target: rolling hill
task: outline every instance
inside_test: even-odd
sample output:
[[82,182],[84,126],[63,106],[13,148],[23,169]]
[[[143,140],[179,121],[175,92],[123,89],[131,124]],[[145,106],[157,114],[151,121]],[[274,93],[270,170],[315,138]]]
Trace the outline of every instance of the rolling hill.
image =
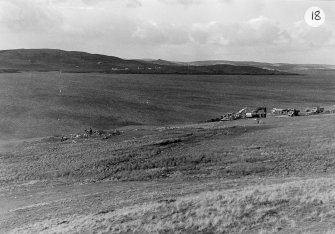
[[91,54],[83,52],[67,51],[52,49],[19,49],[15,50],[6,50],[0,51],[0,67],[2,68],[22,70],[49,71],[57,70],[74,71],[100,71],[114,68],[119,69],[127,67],[131,68],[146,65],[146,63],[133,60],[124,60],[118,57],[95,54]]
[[117,73],[134,74],[195,74],[210,75],[214,74],[253,75],[271,75],[288,74],[285,72],[279,71],[275,69],[262,68],[254,66],[246,65],[217,64],[203,65],[190,64],[184,65],[162,60],[130,60],[122,59],[117,57],[98,54],[92,54],[84,52],[70,51],[66,51],[54,49],[18,49],[14,50],[4,50],[0,51],[0,72],[29,71],[53,71],[74,72],[80,73],[85,72]]
[[245,66],[250,66],[257,67],[265,69],[271,69],[280,71],[291,72],[299,72],[321,70],[335,70],[335,65],[323,64],[300,64],[278,63],[267,63],[263,62],[245,61],[240,61],[218,60],[205,60],[203,61],[195,61],[184,63],[186,62],[177,62],[177,64],[187,65],[194,66],[203,66],[224,65]]

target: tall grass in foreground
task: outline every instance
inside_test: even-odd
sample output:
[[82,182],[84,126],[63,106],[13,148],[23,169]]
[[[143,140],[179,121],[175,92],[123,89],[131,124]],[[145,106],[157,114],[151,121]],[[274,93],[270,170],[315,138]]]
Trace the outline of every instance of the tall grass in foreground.
[[67,221],[53,220],[38,223],[19,229],[13,230],[13,234],[25,232],[32,233],[40,232],[45,233],[84,233],[88,231],[96,233],[222,233],[274,233],[279,231],[291,233],[314,232],[310,227],[317,222],[325,222],[335,215],[335,179],[319,178],[320,179],[297,180],[293,182],[286,182],[281,184],[263,185],[248,187],[241,189],[224,190],[211,192],[204,192],[197,195],[192,195],[137,205],[116,210],[106,211],[85,216],[70,216]]

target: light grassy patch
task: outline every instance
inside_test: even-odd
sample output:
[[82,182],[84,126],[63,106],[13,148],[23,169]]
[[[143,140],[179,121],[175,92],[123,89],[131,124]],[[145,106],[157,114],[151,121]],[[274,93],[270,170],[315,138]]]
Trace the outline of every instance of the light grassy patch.
[[335,205],[335,179],[319,178],[289,182],[264,186],[262,185],[237,189],[208,192],[171,199],[132,206],[109,212],[104,212],[83,216],[70,216],[67,221],[53,220],[37,223],[18,229],[13,230],[12,233],[34,233],[38,232],[47,233],[72,233],[93,232],[102,233],[106,232],[115,233],[273,233],[286,230],[291,233],[301,231],[305,223],[322,222],[334,216],[333,206]]

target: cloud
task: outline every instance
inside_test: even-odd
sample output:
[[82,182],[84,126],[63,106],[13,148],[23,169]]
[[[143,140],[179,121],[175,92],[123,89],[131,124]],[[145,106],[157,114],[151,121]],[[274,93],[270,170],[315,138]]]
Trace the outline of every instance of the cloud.
[[211,22],[207,24],[197,24],[193,26],[191,34],[194,41],[201,44],[214,44],[224,46],[250,46],[271,44],[278,43],[282,42],[289,37],[286,31],[281,29],[276,21],[260,16],[260,17],[252,19],[247,22],[238,24],[226,24],[222,22]]
[[[91,5],[93,5],[100,4],[107,1],[108,0],[81,0],[84,4]],[[116,1],[114,0],[109,0],[112,1]],[[64,2],[67,0],[63,0]]]
[[126,6],[126,7],[131,8],[137,8],[142,6],[142,3],[138,0],[128,0]]
[[[177,60],[234,58],[241,59],[247,56],[251,58],[262,58],[278,56],[289,53],[299,53],[304,57],[305,52],[325,50],[335,44],[335,36],[334,29],[330,26],[331,18],[320,28],[312,28],[302,21],[295,23],[290,19],[281,20],[279,16],[270,14],[261,10],[264,0],[252,3],[248,0],[211,0],[205,1],[199,0],[72,0],[0,0],[0,29],[1,33],[0,42],[2,49],[48,47],[108,54],[127,58],[142,57],[159,57]],[[267,17],[259,15],[268,14]]]
[[292,38],[298,43],[302,46],[313,48],[317,48],[323,46],[331,45],[333,43],[331,43],[334,39],[334,32],[333,28],[328,26],[326,24],[321,27],[316,28],[308,26],[304,21],[299,21],[294,24],[293,30],[292,28],[291,32]]
[[39,2],[34,0],[29,1],[19,0],[4,0],[0,2],[0,25],[2,30],[16,31],[18,32],[31,31],[48,30],[53,28],[62,23],[62,19],[61,15],[56,12],[40,7]]
[[137,8],[142,6],[142,2],[139,0],[81,0],[81,2],[87,5],[98,5],[105,4],[105,5],[109,3],[118,3],[125,4],[125,7],[130,8]]
[[195,5],[201,4],[202,1],[200,0],[159,0],[162,2],[169,5],[176,5],[178,4],[186,6]]
[[183,44],[189,42],[189,36],[187,30],[181,26],[172,25],[167,23],[161,23],[159,24],[153,21],[143,20],[137,22],[136,30],[131,36],[134,40],[140,43],[144,44],[153,45],[176,44]]

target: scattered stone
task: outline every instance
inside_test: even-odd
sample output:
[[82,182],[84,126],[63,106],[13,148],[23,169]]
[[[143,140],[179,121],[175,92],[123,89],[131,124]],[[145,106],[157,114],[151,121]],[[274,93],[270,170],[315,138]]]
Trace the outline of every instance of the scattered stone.
[[65,136],[63,136],[62,135],[61,142],[68,140],[69,138]]

